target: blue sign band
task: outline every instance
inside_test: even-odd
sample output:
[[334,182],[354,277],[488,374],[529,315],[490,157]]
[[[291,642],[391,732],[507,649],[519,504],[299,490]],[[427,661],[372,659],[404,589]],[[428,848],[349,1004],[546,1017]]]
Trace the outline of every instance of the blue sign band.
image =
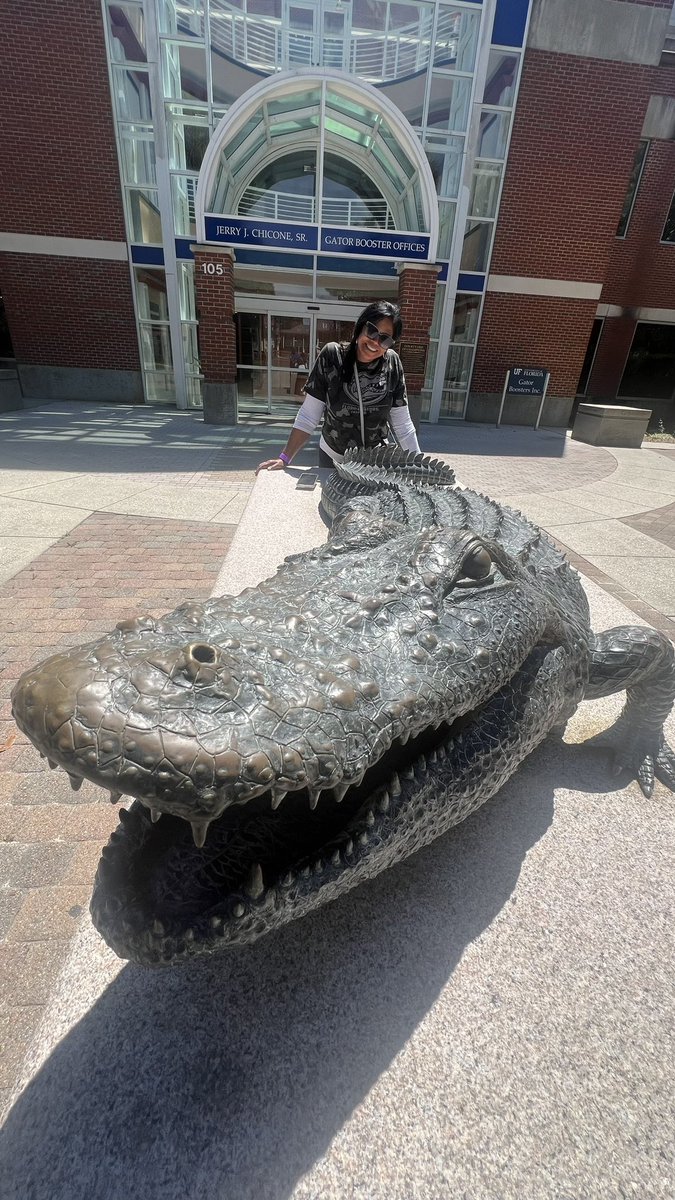
[[429,254],[429,236],[422,234],[409,234],[380,230],[361,230],[350,228],[322,227],[320,251],[343,254],[353,254],[427,261]]
[[208,241],[216,241],[234,245],[283,249],[317,250],[318,246],[318,229],[313,226],[261,221],[235,217],[225,217],[205,216],[205,233]]

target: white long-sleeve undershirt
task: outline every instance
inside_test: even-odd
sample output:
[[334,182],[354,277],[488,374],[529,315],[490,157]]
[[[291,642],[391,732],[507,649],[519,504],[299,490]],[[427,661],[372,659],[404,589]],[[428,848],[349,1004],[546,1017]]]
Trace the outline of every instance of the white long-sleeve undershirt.
[[[415,428],[410,415],[409,408],[405,405],[391,408],[389,415],[389,423],[400,446],[404,449],[418,452],[420,449]],[[312,395],[307,394],[294,422],[294,427],[308,434],[312,434],[324,416],[324,403]],[[342,461],[342,457],[329,447],[321,436],[320,447],[335,461]]]

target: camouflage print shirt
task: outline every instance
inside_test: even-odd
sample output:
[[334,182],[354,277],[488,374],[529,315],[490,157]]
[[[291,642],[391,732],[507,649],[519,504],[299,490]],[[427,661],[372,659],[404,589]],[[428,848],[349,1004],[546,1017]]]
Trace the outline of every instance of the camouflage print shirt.
[[[305,392],[325,404],[322,437],[328,447],[340,456],[348,449],[362,445],[358,392],[353,374],[345,383],[342,378],[343,361],[347,346],[332,341],[322,348],[305,384]],[[372,364],[357,366],[364,412],[365,439],[367,448],[379,445],[387,440],[389,414],[392,407],[406,406],[407,402],[405,379],[401,360],[395,351],[389,350]]]

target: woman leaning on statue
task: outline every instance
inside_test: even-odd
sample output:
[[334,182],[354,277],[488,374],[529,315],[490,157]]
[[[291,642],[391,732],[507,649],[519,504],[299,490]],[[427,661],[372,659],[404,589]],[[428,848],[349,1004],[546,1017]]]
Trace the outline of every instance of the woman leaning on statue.
[[377,301],[368,306],[357,319],[351,341],[347,344],[332,342],[322,348],[305,384],[305,398],[285,447],[278,457],[261,462],[256,470],[280,470],[290,463],[323,419],[323,425],[319,446],[319,467],[330,467],[341,461],[347,449],[358,447],[374,447],[386,443],[389,426],[401,448],[419,451],[417,435],[409,413],[403,368],[399,357],[393,348],[401,333],[402,324],[398,307],[385,301]]

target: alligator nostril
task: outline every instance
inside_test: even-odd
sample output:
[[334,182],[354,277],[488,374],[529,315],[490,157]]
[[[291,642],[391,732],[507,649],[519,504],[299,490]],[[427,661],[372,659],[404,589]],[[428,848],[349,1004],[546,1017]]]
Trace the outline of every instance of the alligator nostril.
[[195,662],[202,664],[212,664],[216,662],[217,656],[217,650],[212,646],[205,643],[193,643],[187,649],[187,657]]

